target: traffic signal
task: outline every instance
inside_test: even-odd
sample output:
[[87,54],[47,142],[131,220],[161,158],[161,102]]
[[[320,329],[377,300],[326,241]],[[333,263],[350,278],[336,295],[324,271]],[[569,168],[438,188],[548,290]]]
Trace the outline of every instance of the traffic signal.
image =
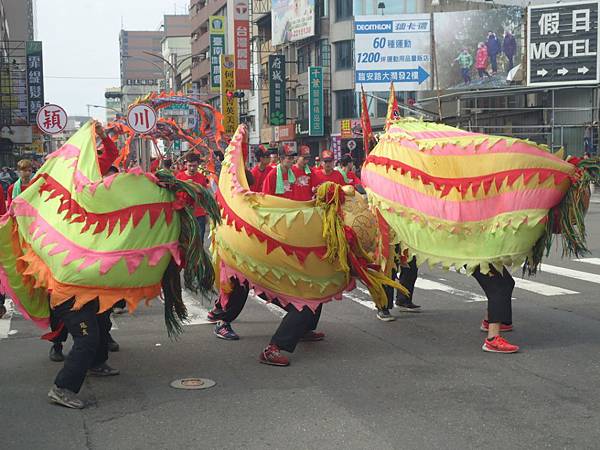
[[227,90],[226,93],[226,98],[230,100],[234,98],[240,98],[240,99],[245,97],[245,93],[241,91],[235,91]]

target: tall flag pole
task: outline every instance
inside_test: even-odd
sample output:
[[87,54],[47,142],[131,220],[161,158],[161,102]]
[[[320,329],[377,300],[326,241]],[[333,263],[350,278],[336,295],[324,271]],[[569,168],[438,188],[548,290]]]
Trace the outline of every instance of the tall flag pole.
[[365,158],[369,155],[370,149],[370,142],[373,136],[373,133],[367,104],[366,97],[363,86],[361,84],[361,123],[363,134],[363,145],[365,153]]
[[400,116],[400,112],[398,103],[396,98],[393,81],[390,85],[390,93],[388,103],[388,108],[386,117],[386,121],[385,128],[387,132],[393,120]]

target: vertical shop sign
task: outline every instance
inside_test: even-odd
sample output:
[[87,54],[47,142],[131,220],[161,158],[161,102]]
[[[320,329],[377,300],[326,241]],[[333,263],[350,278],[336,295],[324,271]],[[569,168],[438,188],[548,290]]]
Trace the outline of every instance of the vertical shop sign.
[[322,67],[309,67],[308,75],[309,79],[309,136],[324,136],[324,120],[323,97],[323,72]]
[[209,23],[210,55],[210,87],[212,92],[219,92],[221,83],[220,78],[220,72],[221,62],[220,58],[225,52],[225,16],[209,16]]
[[26,46],[27,93],[29,114],[29,123],[35,125],[38,111],[44,106],[43,68],[42,47],[42,41],[27,41]]
[[248,0],[236,0],[234,10],[234,46],[236,78],[236,89],[250,89],[250,47],[249,43],[250,37],[249,9]]
[[233,55],[221,55],[221,65],[220,69],[221,75],[221,100],[223,119],[223,124],[226,134],[232,135],[234,134],[239,123],[238,99],[231,95],[227,95],[228,93],[233,93],[235,90],[235,60]]
[[285,81],[286,77],[285,56],[280,54],[273,55],[269,55],[269,79],[270,101],[270,125],[284,125],[286,122],[286,85]]

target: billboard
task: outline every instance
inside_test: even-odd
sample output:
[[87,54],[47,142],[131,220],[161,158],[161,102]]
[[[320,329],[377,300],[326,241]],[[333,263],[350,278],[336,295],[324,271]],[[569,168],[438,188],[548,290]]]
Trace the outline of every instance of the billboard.
[[250,89],[250,33],[249,10],[248,0],[236,0],[234,8],[234,47],[236,79],[236,89]]
[[279,54],[273,54],[269,56],[269,101],[270,105],[269,124],[276,126],[286,124],[286,78],[285,55]]
[[225,52],[225,16],[209,16],[210,60],[210,87],[212,92],[219,92],[220,88],[220,71],[221,63],[220,58]]
[[354,29],[355,35],[355,57],[356,69],[355,74],[356,90],[360,91],[362,85],[365,91],[384,91],[389,89],[390,83],[394,82],[402,90],[412,91],[421,90],[431,90],[431,19],[429,14],[404,14],[382,16],[368,15],[355,17]]
[[507,78],[512,69],[521,62],[523,43],[523,22],[524,10],[519,7],[499,7],[489,10],[480,10],[434,13],[434,22],[436,81],[436,89],[479,89],[504,87],[510,83]]
[[527,37],[528,59],[527,84],[533,86],[588,84],[594,84],[600,81],[598,70],[598,25],[599,5],[597,1],[582,1],[573,3],[530,6],[528,17]]
[[277,45],[293,41],[297,41],[315,35],[315,0],[272,0],[272,45]]

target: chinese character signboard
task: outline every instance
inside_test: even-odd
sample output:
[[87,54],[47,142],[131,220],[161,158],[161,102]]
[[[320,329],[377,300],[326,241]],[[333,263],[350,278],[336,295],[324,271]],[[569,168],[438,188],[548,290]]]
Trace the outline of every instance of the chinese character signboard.
[[156,125],[157,119],[157,115],[155,110],[149,106],[141,104],[130,107],[128,112],[127,119],[128,124],[136,133],[146,133],[152,130]]
[[234,10],[234,47],[236,74],[236,89],[250,89],[250,44],[249,46],[250,36],[249,9],[247,0],[236,0]]
[[355,21],[355,55],[356,69],[355,74],[356,90],[360,91],[362,85],[365,91],[387,91],[392,81],[397,85],[399,90],[431,90],[431,20],[429,14],[407,14],[389,16],[356,16]]
[[286,121],[286,77],[285,56],[280,54],[273,55],[269,55],[269,89],[270,93],[269,97],[270,101],[270,112],[269,121],[270,125],[284,125]]
[[221,55],[221,102],[223,118],[223,124],[226,134],[233,135],[235,132],[239,123],[238,106],[238,99],[232,95],[228,96],[227,93],[228,91],[232,93],[235,91],[235,60],[233,55]]
[[324,116],[323,93],[323,71],[322,67],[309,67],[308,75],[309,91],[309,136],[324,136]]
[[353,119],[343,119],[340,121],[340,125],[341,135],[342,139],[346,139],[351,138],[353,137],[352,120]]
[[434,13],[435,55],[436,73],[435,88],[456,90],[501,88],[507,86],[514,75],[513,69],[520,63],[522,55],[524,9],[519,7],[496,7],[492,9]]
[[272,0],[272,45],[277,45],[289,42],[296,41],[315,35],[315,0]]
[[209,16],[210,58],[210,87],[212,92],[219,92],[220,88],[220,56],[225,53],[225,16]]
[[44,103],[43,74],[42,41],[27,41],[26,46],[26,60],[27,82],[28,105],[29,113],[29,123],[34,124],[36,122],[38,111],[43,107]]
[[66,127],[68,118],[64,109],[58,105],[48,104],[41,107],[36,114],[36,122],[39,129],[46,134],[55,134],[61,132]]
[[534,86],[580,84],[593,84],[599,82],[598,63],[598,25],[599,5],[597,1],[533,6],[529,7],[528,22],[528,68],[527,79],[528,85]]

